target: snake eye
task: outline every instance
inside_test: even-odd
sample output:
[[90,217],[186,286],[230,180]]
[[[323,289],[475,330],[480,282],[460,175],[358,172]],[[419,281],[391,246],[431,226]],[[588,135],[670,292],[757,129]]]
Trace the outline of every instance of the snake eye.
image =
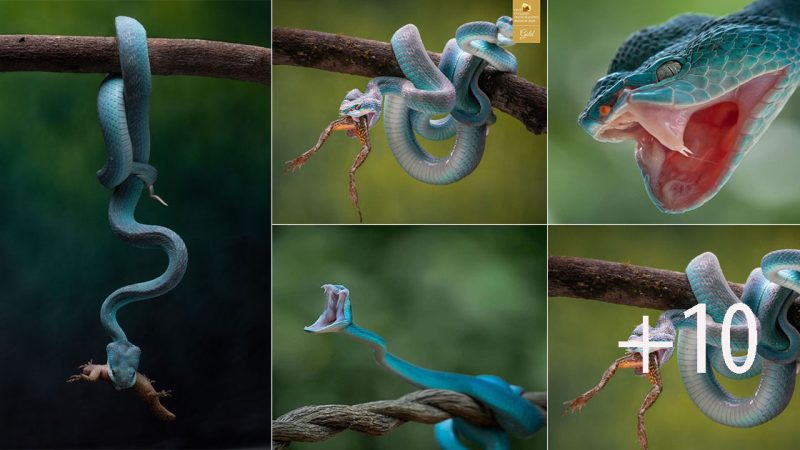
[[682,70],[682,64],[678,61],[673,60],[663,63],[656,71],[656,77],[659,82],[663,80],[674,76]]
[[601,105],[598,109],[599,114],[604,117],[611,113],[612,107],[608,105]]
[[359,103],[358,105],[356,105],[355,109],[358,110],[360,110],[361,106]]

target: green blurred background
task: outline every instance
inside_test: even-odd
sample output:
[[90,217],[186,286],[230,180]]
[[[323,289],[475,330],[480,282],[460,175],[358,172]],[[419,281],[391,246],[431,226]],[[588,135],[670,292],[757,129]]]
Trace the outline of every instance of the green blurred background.
[[[604,371],[624,350],[617,347],[617,342],[626,339],[646,313],[654,324],[661,311],[616,305],[595,301],[551,297],[549,301],[549,397],[550,401],[549,432],[551,449],[600,448],[637,448],[636,414],[650,386],[645,378],[634,376],[631,370],[620,370],[613,380],[577,414],[562,417],[562,403],[571,400],[595,385]],[[796,227],[712,226],[568,227],[559,226],[550,228],[550,254],[587,257],[683,272],[690,259],[708,250],[716,254],[727,280],[743,284],[751,270],[758,267],[764,254],[777,249],[798,247],[800,232]],[[783,448],[796,448],[800,408],[795,399],[780,416],[763,425],[748,429],[737,429],[718,424],[705,417],[690,399],[681,381],[676,361],[673,357],[663,369],[664,391],[645,417],[651,449]],[[758,380],[737,381],[723,380],[724,385],[740,396],[752,395]]]
[[[385,337],[390,351],[411,362],[428,368],[471,374],[495,374],[535,392],[546,389],[545,351],[546,347],[545,276],[545,227],[358,227],[275,226],[273,240],[273,409],[274,418],[304,405],[349,404],[397,398],[416,389],[376,364],[367,345],[337,334],[314,335],[303,333],[303,327],[316,321],[326,302],[320,286],[325,283],[345,284],[351,291],[353,314],[358,324]],[[323,444],[291,444],[294,449],[431,449],[435,447],[432,426],[409,423],[380,438],[345,431]],[[514,449],[545,448],[546,428],[529,441],[514,440]]]
[[549,157],[550,223],[800,223],[800,211],[797,207],[800,189],[793,170],[800,164],[800,154],[796,148],[800,138],[800,101],[791,101],[735,172],[732,178],[714,198],[697,210],[680,215],[670,215],[659,212],[648,199],[634,155],[634,143],[605,144],[595,141],[577,125],[577,117],[585,106],[596,80],[604,75],[618,47],[628,35],[644,27],[662,23],[674,16],[687,12],[726,15],[747,5],[750,0],[678,0],[648,3],[645,8],[639,0],[619,0],[611,8],[607,2],[589,2],[582,0],[559,0],[552,3],[550,18],[552,25],[550,39],[551,71],[556,75],[549,84],[550,112]]
[[[546,223],[546,136],[529,134],[520,122],[497,110],[498,121],[491,129],[482,163],[472,174],[456,183],[445,186],[427,185],[412,178],[397,164],[388,147],[382,121],[371,130],[373,150],[358,172],[357,181],[365,223]],[[322,150],[296,173],[284,173],[285,163],[314,145],[320,133],[338,114],[338,107],[345,93],[354,88],[365,89],[368,78],[297,67],[277,66],[273,70],[273,111],[273,215],[275,223],[351,223],[359,221],[348,195],[348,171],[360,146],[357,141],[339,133],[334,134]],[[511,15],[511,0],[468,0],[455,3],[420,0],[397,2],[362,2],[351,7],[334,0],[276,2],[274,6],[274,25],[337,33],[387,42],[398,28],[408,23],[416,24],[428,50],[440,52],[461,24],[474,20],[495,21],[500,15]],[[536,84],[546,86],[546,41],[539,44],[519,44],[509,48],[518,58],[519,75]],[[423,148],[439,156],[447,155],[452,145],[451,140],[442,142],[421,141]]]
[[[96,96],[103,74],[1,73],[0,78],[0,192],[0,246],[2,305],[0,316],[0,417],[0,448],[150,448],[266,446],[268,388],[268,221],[269,87],[250,83],[192,77],[154,77],[151,107],[152,163],[160,172],[156,190],[170,205],[166,209],[143,196],[136,215],[141,222],[165,225],[181,235],[189,249],[189,268],[181,284],[164,298],[125,307],[118,317],[130,339],[143,349],[140,370],[158,381],[157,388],[172,389],[174,397],[163,401],[179,418],[171,424],[158,423],[131,391],[117,392],[107,383],[66,384],[65,379],[90,358],[103,363],[108,339],[99,322],[99,304],[117,287],[152,278],[164,270],[166,259],[162,253],[133,248],[122,243],[109,229],[107,211],[110,192],[99,184],[94,173],[105,163],[105,152],[96,112]],[[0,3],[0,34],[114,36],[114,16],[128,15],[142,22],[150,37],[198,38],[269,46],[269,2],[176,1],[156,2],[41,1]]]

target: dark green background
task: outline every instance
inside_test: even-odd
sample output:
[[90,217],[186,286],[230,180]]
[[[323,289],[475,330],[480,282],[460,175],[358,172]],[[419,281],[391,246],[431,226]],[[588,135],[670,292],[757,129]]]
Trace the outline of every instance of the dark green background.
[[[357,181],[365,222],[380,223],[545,223],[546,195],[546,136],[529,134],[520,122],[497,110],[498,122],[491,127],[484,156],[478,168],[466,178],[447,186],[428,185],[411,178],[395,161],[387,144],[382,120],[371,131],[373,150],[358,172]],[[337,132],[304,167],[295,173],[284,173],[285,162],[294,158],[315,144],[320,133],[338,114],[338,107],[346,93],[353,88],[365,89],[368,78],[297,67],[275,66],[273,76],[274,92],[273,151],[274,223],[351,223],[359,221],[348,195],[348,171],[360,146],[357,141]],[[455,2],[414,1],[344,3],[334,0],[278,1],[274,7],[274,25],[309,29],[388,42],[395,30],[408,23],[416,24],[428,50],[440,52],[461,24],[474,20],[495,21],[500,15],[511,15],[512,0],[471,0]],[[546,86],[546,42],[539,44],[518,44],[509,49],[518,59],[520,76],[539,85]],[[448,155],[453,141],[433,142],[422,140],[421,144],[430,152],[440,156]]]
[[718,16],[725,15],[742,8],[750,0],[678,0],[644,3],[638,0],[619,0],[611,8],[607,2],[578,0],[557,0],[551,6],[550,62],[554,76],[549,84],[550,113],[549,168],[550,191],[549,216],[552,223],[800,223],[799,195],[800,187],[794,169],[800,165],[800,152],[797,147],[800,137],[800,101],[791,100],[762,138],[748,154],[730,180],[714,198],[697,210],[679,215],[670,215],[659,212],[649,200],[635,158],[633,141],[611,144],[594,141],[577,123],[577,117],[585,106],[596,80],[604,75],[618,47],[628,35],[646,26],[659,24],[680,13],[695,12]]
[[[349,288],[356,323],[383,336],[391,352],[411,362],[428,368],[476,375],[491,373],[533,391],[545,390],[546,313],[545,308],[545,227],[354,227],[278,226],[274,227],[273,353],[274,417],[305,405],[352,404],[397,398],[416,389],[375,363],[370,348],[345,336],[333,334],[311,335],[302,329],[316,320],[326,303],[320,285],[327,283],[343,284]],[[432,426],[409,423],[379,438],[346,431],[321,444],[291,444],[294,449],[432,449],[436,447]],[[546,431],[544,427],[532,440],[514,440],[514,449],[545,448]]]
[[[156,190],[171,205],[166,209],[143,196],[136,217],[142,222],[168,226],[184,238],[189,252],[189,267],[182,284],[163,298],[124,307],[118,316],[131,341],[143,348],[140,370],[158,381],[156,388],[172,389],[174,397],[163,401],[179,418],[173,423],[158,423],[131,391],[117,392],[108,383],[66,384],[77,365],[91,359],[104,363],[107,338],[99,323],[99,304],[117,287],[151,278],[162,272],[167,260],[161,252],[131,248],[120,241],[109,229],[106,210],[111,193],[99,184],[94,173],[106,160],[95,108],[96,94],[104,74],[0,73],[0,189],[3,199],[0,203],[0,364],[0,446],[7,448],[145,448],[260,446],[267,445],[268,359],[268,216],[269,88],[258,84],[191,77],[154,77],[151,115],[152,163],[160,172]],[[150,37],[200,38],[269,46],[269,4],[265,2],[60,2],[1,2],[0,34],[30,34],[114,36],[114,16],[128,15],[142,22]]]
[[[595,385],[611,362],[625,352],[616,343],[626,339],[645,314],[655,323],[660,311],[579,299],[551,298],[549,302],[549,424],[550,448],[554,450],[584,448],[637,448],[636,414],[650,386],[645,378],[634,376],[631,370],[620,370],[608,385],[577,414],[562,417],[563,402],[571,400]],[[716,254],[727,280],[743,284],[751,270],[759,266],[762,257],[773,249],[796,248],[800,238],[798,227],[734,226],[708,226],[572,227],[559,226],[550,228],[550,254],[587,257],[683,272],[690,259],[708,250]],[[661,396],[645,417],[651,449],[796,448],[800,407],[795,399],[782,414],[767,423],[751,429],[738,429],[718,424],[709,419],[692,403],[681,381],[675,356],[662,368],[664,387]],[[725,379],[722,383],[737,395],[750,397],[757,384],[757,379],[735,382]]]

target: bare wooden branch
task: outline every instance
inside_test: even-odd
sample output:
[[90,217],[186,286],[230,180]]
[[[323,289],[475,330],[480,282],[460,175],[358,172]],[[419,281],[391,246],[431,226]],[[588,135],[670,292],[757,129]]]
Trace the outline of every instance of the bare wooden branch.
[[[688,309],[697,303],[685,273],[593,259],[559,256],[550,256],[548,264],[548,297],[568,297],[601,301],[623,305],[663,310],[672,309]],[[796,301],[787,314],[790,321],[795,327],[800,328],[800,306]],[[735,294],[741,296],[744,286],[741,284],[728,282]]]
[[[355,405],[325,405],[301,407],[283,415],[272,422],[273,450],[283,449],[293,442],[319,442],[330,438],[347,429],[375,436],[382,435],[410,421],[429,424],[434,424],[453,417],[459,417],[477,426],[488,426],[497,425],[490,410],[469,396],[451,391],[430,389],[413,392],[395,400],[378,401]],[[523,397],[546,413],[547,395],[543,392],[525,392]]]
[[[276,27],[273,31],[274,64],[299,66],[368,77],[383,76],[403,76],[389,43],[321,32],[299,29]],[[501,72],[488,68],[479,79],[479,86],[490,97],[493,106],[521,121],[530,132],[537,134],[546,133],[547,121],[547,100],[546,89],[515,75]],[[428,52],[435,63],[439,62],[440,54]]]
[[[151,38],[148,42],[149,53],[152,73],[158,75],[186,75],[210,77],[270,84],[271,68],[271,49],[249,45],[194,39],[173,39]],[[119,57],[115,37],[56,36],[38,35],[1,35],[0,40],[0,71],[28,71],[94,73],[106,73],[119,72]]]

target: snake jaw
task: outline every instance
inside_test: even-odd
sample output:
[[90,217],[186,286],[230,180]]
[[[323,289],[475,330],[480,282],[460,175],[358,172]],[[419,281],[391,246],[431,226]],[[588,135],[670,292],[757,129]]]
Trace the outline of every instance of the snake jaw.
[[688,102],[685,93],[668,85],[646,86],[635,89],[627,87],[615,93],[616,99],[609,114],[603,119],[594,118],[586,112],[581,116],[581,123],[598,141],[613,142],[633,139],[636,143],[635,157],[644,177],[648,193],[658,208],[667,213],[681,213],[697,208],[714,196],[729,178],[743,157],[761,135],[771,120],[777,115],[786,99],[775,99],[785,88],[782,83],[788,76],[785,68],[754,77],[712,98],[699,102]]
[[[650,348],[646,356],[642,347],[635,346],[627,348],[627,353],[637,355],[636,359],[640,364],[645,356],[650,357],[649,355],[655,355],[655,361],[662,368],[674,353],[674,343],[676,335],[676,329],[672,322],[670,315],[666,314],[661,315],[655,327],[649,327],[648,338],[648,342],[664,343],[666,342],[673,343],[673,346],[668,348]],[[640,323],[633,331],[627,341],[636,342],[641,342],[643,337],[643,328]],[[641,376],[645,375],[641,366],[632,366],[636,375]]]
[[326,305],[325,309],[316,321],[303,329],[310,333],[323,333],[338,332],[349,326],[352,322],[352,315],[349,296],[349,291],[346,287],[339,285],[325,284],[322,287],[326,296]]
[[[353,118],[355,122],[360,122],[361,117],[366,117],[369,129],[377,123],[382,111],[382,96],[378,87],[377,83],[370,82],[367,87],[367,91],[362,93],[359,89],[354,89],[348,92],[339,107],[339,115],[342,117],[347,116]],[[357,135],[352,131],[348,131],[347,136],[354,137]]]

